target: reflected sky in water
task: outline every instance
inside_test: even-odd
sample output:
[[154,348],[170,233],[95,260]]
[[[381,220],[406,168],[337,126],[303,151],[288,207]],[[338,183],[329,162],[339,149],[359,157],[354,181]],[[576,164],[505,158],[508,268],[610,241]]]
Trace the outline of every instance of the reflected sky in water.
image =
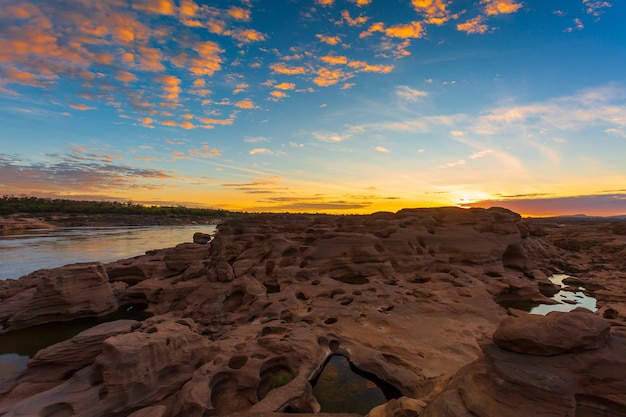
[[184,242],[191,242],[194,232],[214,234],[216,225],[194,225],[190,226],[114,227],[91,227],[32,230],[20,234],[0,235],[0,280],[19,277],[43,268],[53,268],[73,263],[97,261],[107,262],[144,254],[147,250],[171,247]]

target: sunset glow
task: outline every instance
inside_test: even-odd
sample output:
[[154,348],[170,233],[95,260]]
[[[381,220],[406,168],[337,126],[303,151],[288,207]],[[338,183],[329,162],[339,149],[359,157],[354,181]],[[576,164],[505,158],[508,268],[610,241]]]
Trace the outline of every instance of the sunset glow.
[[403,1],[361,0],[243,0],[224,2],[192,0],[60,0],[56,1],[6,0],[0,10],[0,141],[0,193],[78,199],[131,200],[135,203],[181,205],[251,211],[358,213],[432,206],[504,206],[526,215],[585,214],[626,214],[626,62],[626,2],[583,0],[529,1],[507,0],[407,0]]

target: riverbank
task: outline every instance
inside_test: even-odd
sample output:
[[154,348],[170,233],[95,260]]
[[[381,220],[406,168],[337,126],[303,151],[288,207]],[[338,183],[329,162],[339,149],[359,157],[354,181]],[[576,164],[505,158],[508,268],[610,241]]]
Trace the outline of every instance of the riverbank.
[[174,215],[124,214],[66,214],[56,213],[43,216],[39,215],[21,213],[0,217],[0,234],[17,233],[21,231],[37,229],[52,229],[62,227],[98,227],[149,226],[188,225],[214,225],[219,224],[225,219],[220,217],[209,217],[197,215]]

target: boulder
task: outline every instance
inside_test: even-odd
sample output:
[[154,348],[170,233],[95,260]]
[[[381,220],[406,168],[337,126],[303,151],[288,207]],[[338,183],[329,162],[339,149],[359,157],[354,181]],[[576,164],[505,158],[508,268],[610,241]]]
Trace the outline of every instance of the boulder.
[[600,348],[607,343],[610,326],[608,322],[589,313],[579,312],[562,313],[554,311],[545,316],[531,314],[518,317],[513,317],[505,319],[495,332],[493,338],[495,344],[505,350],[522,353],[547,356],[560,354],[572,351],[581,351]]
[[104,265],[100,263],[81,263],[54,269],[45,269],[37,271],[30,275],[37,282],[35,286],[27,289],[3,301],[0,305],[0,333],[27,327],[53,322],[64,321],[87,317],[99,317],[113,312],[119,307],[111,286]]

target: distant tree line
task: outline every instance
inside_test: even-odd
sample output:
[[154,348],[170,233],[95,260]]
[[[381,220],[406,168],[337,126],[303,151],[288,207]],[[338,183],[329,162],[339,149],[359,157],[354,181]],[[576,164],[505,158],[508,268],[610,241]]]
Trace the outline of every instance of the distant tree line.
[[32,197],[17,197],[4,195],[0,200],[0,215],[7,215],[19,213],[38,214],[50,214],[54,213],[73,214],[119,214],[165,216],[194,216],[212,218],[236,217],[245,214],[218,209],[189,208],[182,206],[146,206],[131,202],[103,201],[86,201]]

